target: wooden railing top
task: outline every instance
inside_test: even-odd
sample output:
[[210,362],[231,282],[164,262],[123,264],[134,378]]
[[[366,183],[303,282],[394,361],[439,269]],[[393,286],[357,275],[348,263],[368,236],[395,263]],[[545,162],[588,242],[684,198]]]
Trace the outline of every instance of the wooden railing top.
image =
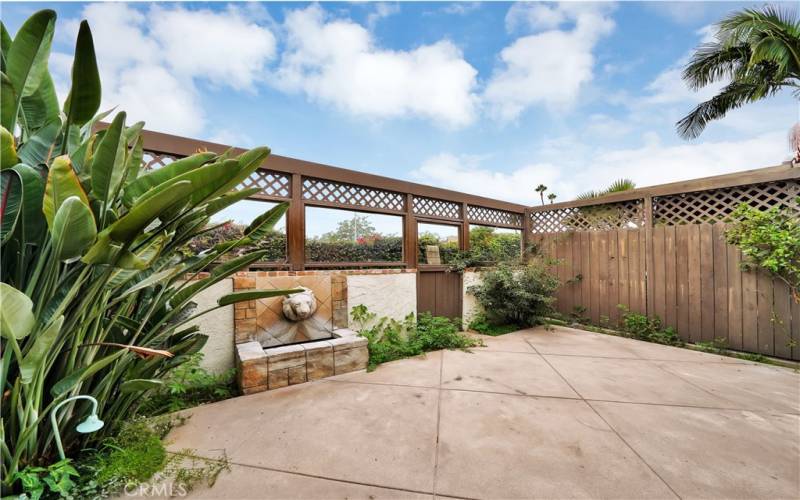
[[[523,205],[411,182],[298,159],[279,155],[272,154],[266,159],[262,168],[281,172],[325,179],[420,196],[441,199],[513,212],[522,214],[527,207]],[[145,130],[142,134],[144,141],[144,149],[153,152],[182,156],[188,156],[202,149],[214,152],[221,152],[232,147],[227,145]],[[241,152],[245,149],[233,147],[234,151]]]
[[695,179],[639,188],[583,200],[575,200],[530,207],[530,211],[541,212],[567,208],[600,205],[650,197],[663,196],[716,189],[783,180],[800,179],[800,167],[793,166],[791,162],[787,162],[781,165]]

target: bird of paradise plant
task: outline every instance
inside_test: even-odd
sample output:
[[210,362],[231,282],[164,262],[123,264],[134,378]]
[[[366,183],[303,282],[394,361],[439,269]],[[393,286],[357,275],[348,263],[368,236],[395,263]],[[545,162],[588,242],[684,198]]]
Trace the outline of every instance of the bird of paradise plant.
[[[287,211],[283,203],[254,219],[241,236],[189,257],[178,250],[205,228],[213,214],[255,193],[256,189],[235,190],[266,158],[270,150],[263,146],[240,154],[200,152],[153,171],[141,170],[143,152],[142,123],[127,125],[125,112],[117,112],[106,129],[95,133],[97,122],[111,115],[100,112],[101,87],[91,30],[86,22],[81,23],[77,38],[69,94],[61,107],[47,65],[57,14],[45,9],[32,15],[12,38],[3,25],[1,32],[1,114],[0,199],[1,237],[0,330],[3,346],[0,385],[2,389],[0,452],[3,497],[20,489],[13,479],[26,465],[45,465],[54,460],[55,450],[48,412],[60,402],[77,393],[95,396],[104,420],[112,425],[134,415],[146,392],[162,385],[165,374],[202,348],[208,338],[189,322],[209,311],[197,311],[193,296],[263,257],[263,250],[242,254],[204,274],[200,273],[223,255],[256,243]],[[93,439],[72,430],[88,409],[74,402],[57,415],[68,454]],[[286,295],[297,290],[237,292],[219,298],[217,307],[268,296]]]

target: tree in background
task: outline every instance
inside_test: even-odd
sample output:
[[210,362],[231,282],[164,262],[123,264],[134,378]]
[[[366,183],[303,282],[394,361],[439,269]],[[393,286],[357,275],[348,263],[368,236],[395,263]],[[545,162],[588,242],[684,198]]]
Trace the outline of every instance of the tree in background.
[[715,41],[700,45],[683,71],[683,78],[690,88],[697,90],[719,81],[730,81],[716,96],[700,104],[676,124],[679,135],[687,140],[698,137],[710,121],[722,118],[729,112],[747,103],[754,102],[774,95],[784,88],[793,88],[794,97],[800,97],[800,22],[795,14],[768,5],[757,9],[746,9],[732,14],[716,24]]
[[330,242],[345,242],[343,241],[358,242],[360,239],[365,241],[372,239],[379,235],[374,227],[369,220],[367,215],[354,214],[352,218],[338,222],[336,230],[322,235],[319,240]]
[[539,193],[540,195],[542,205],[544,205],[544,193],[547,189],[547,186],[540,184],[535,189],[535,191]]

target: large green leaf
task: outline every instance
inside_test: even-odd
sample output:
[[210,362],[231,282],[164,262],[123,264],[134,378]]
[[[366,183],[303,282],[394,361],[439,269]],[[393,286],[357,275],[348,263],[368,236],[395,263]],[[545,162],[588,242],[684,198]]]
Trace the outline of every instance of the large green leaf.
[[7,55],[11,45],[13,41],[9,33],[6,28],[5,24],[0,21],[0,69],[4,74],[6,71],[6,65]]
[[8,169],[19,163],[19,158],[16,150],[14,136],[4,127],[0,126],[0,170]]
[[108,228],[108,233],[112,240],[120,242],[130,242],[146,227],[165,210],[175,204],[180,202],[192,193],[194,189],[193,183],[188,181],[182,181],[172,185],[169,190],[163,191],[136,204],[122,217]]
[[79,180],[72,167],[70,158],[66,154],[56,158],[52,163],[49,172],[42,205],[42,211],[44,212],[48,227],[52,229],[54,216],[63,202],[68,198],[72,196],[76,196],[87,206],[89,206],[89,202]]
[[244,189],[227,194],[214,199],[207,203],[205,207],[205,213],[210,216],[215,214],[235,203],[250,197],[251,196],[260,192],[262,188],[256,187]]
[[143,144],[143,138],[139,135],[130,153],[127,157],[125,165],[125,180],[126,184],[138,177],[140,169],[142,165],[144,153]]
[[133,380],[128,380],[120,384],[120,392],[125,393],[140,392],[152,389],[160,388],[164,385],[163,381],[156,379],[131,379]]
[[94,242],[97,233],[95,220],[91,209],[76,196],[69,196],[61,205],[55,215],[51,230],[54,251],[56,258],[62,261],[71,261],[81,256],[83,252]]
[[46,231],[46,226],[41,216],[42,212],[45,185],[41,176],[34,168],[24,164],[19,164],[12,169],[19,174],[22,184],[22,208],[15,233],[20,235],[23,244],[31,245],[39,244]]
[[209,196],[211,198],[223,195],[235,189],[255,171],[259,168],[271,152],[268,147],[259,147],[247,151],[241,154],[237,159],[239,163],[239,170],[237,174],[233,176],[223,185],[216,191]]
[[0,303],[3,305],[0,308],[0,336],[7,338],[21,339],[27,336],[34,326],[36,321],[33,311],[33,302],[24,293],[5,283],[0,283]]
[[163,281],[166,282],[173,278],[177,272],[177,268],[169,268],[152,274],[126,289],[118,295],[119,298],[124,297],[159,283]]
[[267,233],[273,229],[275,225],[282,218],[289,208],[289,202],[282,202],[277,205],[255,219],[244,231],[244,235],[255,241],[257,241],[264,237]]
[[30,131],[35,131],[53,121],[58,120],[60,125],[60,112],[58,100],[52,78],[48,72],[44,74],[40,84],[36,91],[30,95],[24,96],[21,101],[21,110],[26,128]]
[[42,364],[46,355],[56,340],[63,324],[64,320],[63,314],[53,322],[43,331],[37,335],[31,348],[25,355],[19,366],[22,384],[27,384],[31,382],[36,372]]
[[87,20],[81,22],[76,43],[75,54],[72,69],[72,84],[70,94],[65,105],[65,113],[68,117],[68,125],[75,124],[79,126],[89,122],[98,111],[101,100],[101,84],[96,59],[92,35]]
[[279,289],[273,290],[261,290],[237,292],[225,295],[219,298],[217,302],[219,306],[225,306],[239,302],[282,296],[286,296],[291,294],[303,292],[305,290],[301,288],[302,289],[291,289],[283,290]]
[[12,169],[8,169],[0,173],[0,217],[2,224],[0,231],[2,242],[5,243],[12,235],[21,211],[23,194],[22,187],[22,182],[18,172]]
[[116,263],[116,267],[127,270],[145,270],[157,259],[167,240],[167,236],[162,234],[152,239],[145,247],[136,250],[135,252],[125,252]]
[[123,135],[124,124],[126,116],[125,111],[117,114],[98,145],[93,157],[91,167],[91,176],[92,192],[95,198],[103,202],[107,202],[109,198],[115,191],[121,180],[124,173],[124,167],[127,145]]
[[183,174],[198,168],[216,156],[216,153],[199,153],[194,155],[175,161],[168,165],[145,174],[135,179],[129,178],[129,183],[125,188],[123,196],[123,203],[128,207],[132,206],[134,202],[152,188],[174,179]]
[[49,158],[53,152],[55,144],[61,131],[61,122],[59,117],[41,127],[32,134],[19,149],[19,156],[21,162],[31,166],[49,163]]
[[115,361],[127,352],[127,350],[121,350],[100,359],[89,365],[74,371],[53,385],[50,390],[52,396],[56,397],[72,389],[79,383],[101,370]]
[[11,81],[4,72],[0,74],[0,124],[4,127],[10,130],[13,128],[16,120],[16,109],[17,97],[16,92]]
[[257,251],[240,257],[235,258],[220,265],[213,269],[208,277],[193,282],[185,287],[174,295],[169,302],[173,308],[177,307],[201,291],[218,282],[243,268],[259,260],[265,256],[268,250]]
[[36,13],[26,20],[18,31],[8,51],[6,63],[6,73],[16,92],[16,101],[13,108],[13,122],[10,127],[5,124],[9,130],[13,130],[17,112],[22,98],[33,94],[38,88],[48,70],[47,66],[54,29],[56,14],[53,10],[43,10]]

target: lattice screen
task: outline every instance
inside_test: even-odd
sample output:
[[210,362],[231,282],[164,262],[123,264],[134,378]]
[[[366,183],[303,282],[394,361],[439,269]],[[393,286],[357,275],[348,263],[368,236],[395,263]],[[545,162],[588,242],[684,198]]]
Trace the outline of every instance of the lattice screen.
[[142,165],[142,169],[145,170],[157,169],[167,165],[182,157],[166,154],[162,154],[149,151],[144,151],[143,154]]
[[467,209],[469,221],[473,223],[492,225],[496,224],[510,226],[521,227],[523,222],[523,216],[522,214],[484,207],[471,205],[468,205]]
[[261,194],[271,196],[286,198],[291,198],[291,176],[284,173],[263,169],[259,169],[252,173],[239,187],[241,189],[255,187],[261,188]]
[[328,202],[357,207],[365,207],[403,212],[405,207],[405,196],[400,193],[382,190],[321,179],[309,178],[303,178],[303,199],[307,200]]
[[454,219],[461,219],[461,205],[458,203],[437,199],[418,196],[413,196],[413,209],[415,214]]
[[668,225],[677,225],[722,222],[728,220],[730,215],[740,204],[745,203],[755,208],[764,209],[775,207],[787,207],[795,210],[800,217],[800,207],[797,202],[797,198],[800,194],[800,181],[783,181],[732,187],[653,198],[653,216],[655,224]]
[[632,229],[642,227],[644,222],[643,205],[643,200],[631,200],[622,202],[581,207],[574,207],[538,212],[531,212],[532,233],[547,233],[573,231],[602,230],[608,230],[626,228]]

